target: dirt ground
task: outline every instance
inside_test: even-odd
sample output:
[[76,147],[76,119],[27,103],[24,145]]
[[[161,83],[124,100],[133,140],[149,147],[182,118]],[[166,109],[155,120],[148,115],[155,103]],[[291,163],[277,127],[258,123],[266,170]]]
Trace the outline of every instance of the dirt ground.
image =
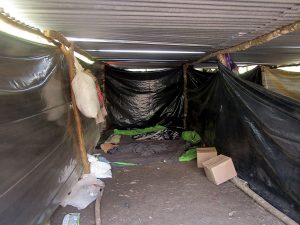
[[[106,185],[103,197],[101,203],[101,209],[102,225],[277,225],[284,224],[263,209],[230,182],[225,183],[217,186],[209,182],[205,176],[204,172],[196,167],[196,162],[182,163],[171,161],[165,162],[155,162],[146,165],[127,167],[113,167],[113,179],[103,179]],[[85,209],[80,211],[81,215],[80,225],[94,225],[94,204],[92,204]],[[51,221],[51,225],[61,225],[64,215],[71,212],[79,212],[73,207],[60,208],[53,215]]]

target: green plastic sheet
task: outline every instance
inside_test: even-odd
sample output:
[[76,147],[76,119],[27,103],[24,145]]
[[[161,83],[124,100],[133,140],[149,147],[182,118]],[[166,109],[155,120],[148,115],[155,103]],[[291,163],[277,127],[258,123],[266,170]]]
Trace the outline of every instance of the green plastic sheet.
[[199,134],[195,131],[184,131],[181,136],[183,140],[189,142],[193,144],[199,143],[201,140],[201,138]]
[[144,128],[138,129],[124,130],[114,129],[114,134],[117,135],[121,135],[132,136],[142,134],[153,132],[158,132],[156,131],[164,130],[167,128],[165,127],[160,125],[156,125],[156,126]]
[[184,153],[179,157],[179,161],[182,162],[190,161],[196,159],[197,157],[197,153],[196,148],[191,148],[193,149],[190,149]]

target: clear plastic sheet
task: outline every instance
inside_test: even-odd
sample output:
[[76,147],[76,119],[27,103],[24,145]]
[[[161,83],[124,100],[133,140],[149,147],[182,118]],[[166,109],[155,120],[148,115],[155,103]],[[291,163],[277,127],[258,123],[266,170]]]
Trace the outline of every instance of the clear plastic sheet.
[[279,69],[273,69],[265,67],[263,67],[262,78],[263,76],[263,83],[264,87],[272,91],[279,93],[283,95],[294,99],[300,101],[300,73],[298,72],[294,72],[286,71]]
[[[245,81],[234,74],[222,65],[219,65],[219,73],[208,77],[206,81],[197,84],[197,87],[191,88],[188,93],[189,101],[188,124],[190,129],[194,129],[200,133],[206,143],[212,146],[216,146],[219,153],[231,156],[233,160],[239,176],[243,179],[249,182],[251,188],[277,208],[281,210],[298,222],[300,222],[300,134],[300,103],[294,100],[270,91],[261,86]],[[200,72],[189,69],[189,78],[196,76]]]
[[[81,172],[81,167],[78,152],[74,126],[73,114],[70,107],[70,88],[67,73],[67,67],[62,54],[58,48],[41,46],[19,40],[13,37],[0,33],[0,144],[0,225],[12,225],[29,224],[36,225],[43,224],[49,218],[64,196],[70,189],[71,185],[76,182]],[[99,135],[98,128],[92,119],[83,119],[83,124],[87,149],[91,149],[97,142]]]

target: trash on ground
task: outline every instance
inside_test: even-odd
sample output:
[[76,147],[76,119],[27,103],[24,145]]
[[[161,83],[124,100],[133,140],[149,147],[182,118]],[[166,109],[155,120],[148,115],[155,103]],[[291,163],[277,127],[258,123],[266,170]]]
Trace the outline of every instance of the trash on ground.
[[225,182],[238,175],[237,174],[234,165],[231,158],[224,155],[219,155],[214,157],[207,161],[203,162],[203,165],[207,178],[215,184],[218,185]]
[[203,168],[203,162],[204,162],[216,156],[217,156],[217,151],[215,147],[209,147],[205,148],[196,148],[197,152],[197,164],[198,168]]
[[119,166],[136,166],[139,164],[127,162],[112,162],[111,164]]
[[80,210],[85,208],[92,202],[96,200],[97,196],[100,192],[101,191],[103,191],[104,186],[105,186],[103,182],[95,177],[95,176],[91,174],[87,174],[73,186],[70,194],[65,197],[61,203],[63,207],[70,205],[74,207],[76,207]]
[[113,134],[111,135],[110,135],[106,141],[103,143],[110,143],[116,145],[118,145],[119,144],[121,139],[121,135],[117,135]]
[[100,146],[102,150],[106,153],[109,153],[110,150],[118,146],[119,145],[115,145],[110,143],[103,143],[105,144],[101,144]]
[[66,215],[65,215],[63,219],[62,225],[80,225],[80,213],[70,213]]
[[184,131],[181,136],[184,141],[192,143],[192,144],[196,144],[200,142],[201,140],[201,138],[199,134],[195,131]]
[[114,154],[118,152],[122,152],[123,153],[128,152],[132,152],[138,154],[143,157],[146,157],[165,152],[172,151],[174,150],[169,148],[168,147],[166,144],[162,143],[155,144],[153,143],[143,142],[141,143],[132,143],[121,145],[110,150],[109,152],[110,154]]
[[90,163],[90,170],[91,174],[95,175],[98,178],[112,178],[111,167],[111,165],[107,162],[101,161],[96,157],[92,155],[88,154],[88,160]]
[[166,127],[159,125],[154,125],[156,126],[144,128],[138,129],[124,130],[114,129],[114,134],[117,135],[123,135],[132,136],[142,134],[153,132],[155,132],[166,129]]
[[100,154],[93,154],[93,156],[97,158],[97,160],[101,162],[110,163],[107,159]]
[[151,132],[149,133],[136,135],[132,136],[133,139],[138,140],[178,140],[180,137],[179,133],[177,131],[173,131],[169,129],[165,129],[155,132]]
[[234,215],[234,214],[238,212],[236,211],[232,211],[227,214],[230,216],[230,217]]
[[195,148],[192,148],[190,149],[185,152],[179,157],[179,161],[182,162],[189,161],[193,160],[197,158],[197,152]]

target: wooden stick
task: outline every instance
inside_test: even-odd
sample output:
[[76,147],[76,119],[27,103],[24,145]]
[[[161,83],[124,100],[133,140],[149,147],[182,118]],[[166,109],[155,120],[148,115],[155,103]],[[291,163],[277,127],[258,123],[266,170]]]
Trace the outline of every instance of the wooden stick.
[[96,225],[100,225],[102,224],[101,219],[101,201],[104,190],[104,187],[102,187],[99,194],[98,195],[96,199],[95,206],[95,223]]
[[184,119],[183,121],[184,125],[184,129],[188,128],[187,127],[187,122],[186,122],[188,110],[188,105],[187,88],[187,70],[188,66],[189,65],[185,64],[183,66],[183,71],[184,87],[183,91],[184,97]]
[[226,62],[225,55],[223,54],[218,54],[217,57],[218,61],[225,66],[228,67],[227,63]]
[[285,64],[277,66],[271,67],[273,68],[277,68],[286,67],[299,66],[300,66],[300,61],[299,63],[287,64]]
[[[85,174],[89,174],[90,172],[90,166],[88,161],[84,138],[83,134],[82,123],[81,125],[80,113],[77,107],[75,97],[71,87],[71,98],[73,111],[74,115],[76,132],[79,146],[79,150],[84,172]],[[74,61],[73,48],[72,44],[68,52],[64,45],[61,45],[61,49],[66,59],[68,66],[69,77],[70,83],[71,84],[75,76],[75,68]]]
[[260,45],[270,41],[281,36],[295,31],[300,30],[300,20],[299,20],[295,22],[277,29],[271,32],[258,37],[248,41],[243,42],[237,45],[227,48],[214,52],[207,54],[203,57],[193,63],[199,63],[204,62],[210,59],[215,57],[220,54],[228,53],[232,53],[242,51],[252,47]]
[[[52,30],[46,30],[45,32],[44,30],[44,35],[52,39],[52,40],[56,40],[69,48],[71,46],[71,42],[68,41],[64,36],[64,35],[59,32]],[[84,56],[93,61],[93,57],[89,54],[81,49],[76,45],[73,43],[72,43],[74,47],[73,47],[75,51]]]
[[230,180],[234,184],[244,192],[250,197],[257,203],[261,206],[266,210],[279,219],[283,222],[288,225],[298,225],[298,223],[297,223],[286,215],[280,211],[278,210],[270,204],[257,194],[248,187],[247,182],[246,182],[239,178],[236,177]]

